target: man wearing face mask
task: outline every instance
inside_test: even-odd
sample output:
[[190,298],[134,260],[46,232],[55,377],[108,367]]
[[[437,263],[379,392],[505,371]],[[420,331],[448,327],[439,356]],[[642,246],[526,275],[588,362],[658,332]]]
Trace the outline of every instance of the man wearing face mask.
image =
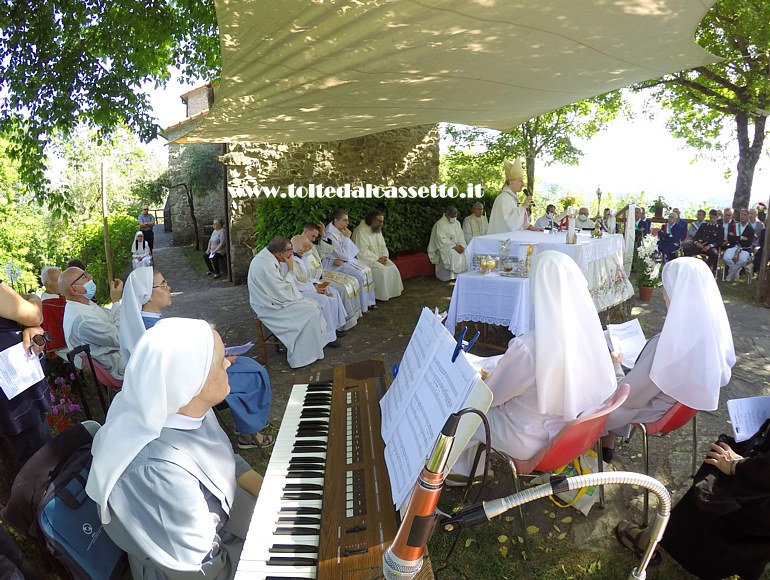
[[110,294],[113,304],[111,309],[104,308],[91,301],[97,289],[91,275],[78,267],[69,267],[59,276],[59,289],[67,300],[64,314],[63,325],[67,346],[70,350],[84,344],[90,345],[92,358],[96,360],[116,379],[122,380],[124,367],[120,357],[119,332],[120,310],[120,301],[122,297],[123,282],[115,278],[110,285]]
[[576,219],[575,230],[590,230],[594,229],[595,225],[594,221],[590,219],[589,215],[589,211],[587,207],[583,206],[584,207],[580,207],[578,215]]
[[457,208],[450,206],[445,209],[445,214],[434,224],[427,249],[430,261],[436,266],[436,277],[443,281],[455,280],[456,276],[467,269],[467,259],[464,254],[466,246],[464,233],[457,219]]

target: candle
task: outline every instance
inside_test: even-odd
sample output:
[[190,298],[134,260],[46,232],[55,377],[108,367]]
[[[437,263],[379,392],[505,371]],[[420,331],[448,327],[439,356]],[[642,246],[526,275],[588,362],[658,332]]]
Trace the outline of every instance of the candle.
[[575,206],[571,206],[568,210],[569,219],[568,228],[567,239],[570,244],[575,236],[575,227],[576,213]]

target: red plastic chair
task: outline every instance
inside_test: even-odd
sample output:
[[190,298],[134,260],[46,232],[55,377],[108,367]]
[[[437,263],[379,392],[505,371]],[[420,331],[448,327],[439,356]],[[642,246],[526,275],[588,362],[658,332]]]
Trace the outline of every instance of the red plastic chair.
[[[623,383],[617,389],[610,399],[595,412],[576,418],[565,425],[550,442],[532,457],[524,460],[513,458],[498,450],[493,450],[506,460],[512,472],[515,490],[517,494],[521,489],[519,475],[527,475],[537,472],[546,472],[555,470],[569,464],[576,458],[589,449],[596,446],[598,458],[601,458],[599,441],[606,429],[609,414],[620,406],[628,396],[630,389],[629,384]],[[475,473],[484,445],[479,445],[471,473]],[[527,530],[522,506],[518,507],[523,529]],[[600,488],[600,507],[604,505],[603,488]],[[598,463],[600,472],[603,467],[601,459]]]
[[[644,475],[649,475],[649,458],[648,435],[662,435],[680,428],[686,424],[692,419],[693,430],[692,435],[692,476],[696,473],[697,433],[697,416],[698,410],[689,407],[677,401],[660,419],[651,423],[632,423],[633,427],[639,429],[642,433]],[[649,498],[649,490],[645,490],[643,525],[648,526]]]

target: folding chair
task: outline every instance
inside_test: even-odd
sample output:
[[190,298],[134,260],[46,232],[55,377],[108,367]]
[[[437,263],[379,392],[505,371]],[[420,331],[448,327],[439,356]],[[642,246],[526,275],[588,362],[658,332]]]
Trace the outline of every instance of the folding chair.
[[[695,475],[697,464],[697,416],[698,410],[688,407],[677,401],[660,419],[651,423],[633,423],[632,426],[642,432],[644,474],[649,476],[649,458],[648,435],[662,435],[680,428],[686,424],[692,419],[692,460],[691,475]],[[649,490],[645,490],[643,520],[643,525],[648,526],[649,506]]]
[[71,365],[75,368],[74,357],[80,354],[81,360],[81,364],[88,364],[96,385],[96,389],[100,404],[106,417],[107,412],[113,394],[121,389],[123,382],[113,377],[98,361],[94,361],[90,353],[90,345],[85,344],[77,347],[67,354],[68,359]]
[[[619,407],[629,395],[630,386],[624,382],[617,389],[610,399],[594,412],[577,418],[566,424],[549,443],[532,457],[525,460],[513,458],[498,450],[492,450],[505,459],[511,469],[514,482],[515,493],[521,491],[519,475],[529,475],[535,472],[549,472],[570,464],[573,460],[592,447],[596,448],[599,470],[603,468],[601,457],[600,439],[604,432],[610,413]],[[475,474],[484,446],[480,445],[475,457],[471,473]],[[520,505],[519,514],[523,529],[526,530],[525,516]],[[603,488],[600,488],[600,507],[604,507]],[[466,490],[466,495],[470,487],[472,477]]]
[[260,359],[259,361],[263,366],[267,367],[268,363],[268,357],[267,346],[268,344],[273,346],[276,353],[279,353],[281,349],[281,342],[267,326],[263,324],[256,313],[254,319],[256,337],[260,355]]

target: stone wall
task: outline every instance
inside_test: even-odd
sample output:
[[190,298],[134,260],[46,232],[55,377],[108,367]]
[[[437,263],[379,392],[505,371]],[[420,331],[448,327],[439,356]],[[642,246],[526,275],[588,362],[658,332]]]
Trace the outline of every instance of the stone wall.
[[227,208],[224,189],[224,171],[222,171],[222,178],[218,180],[216,186],[202,192],[198,183],[186,183],[181,164],[186,148],[210,149],[214,157],[222,153],[224,149],[222,144],[191,145],[169,144],[169,169],[172,185],[168,198],[173,226],[172,237],[173,245],[187,245],[195,243],[195,231],[186,193],[185,188],[177,184],[185,183],[187,187],[192,189],[193,200],[200,239],[201,247],[205,248],[212,229],[211,225],[214,217],[220,217],[227,223]]
[[236,283],[244,282],[254,247],[255,224],[260,202],[252,193],[259,187],[278,187],[284,192],[289,185],[304,186],[318,183],[328,186],[369,184],[385,186],[429,185],[438,182],[439,132],[435,124],[394,130],[347,140],[321,143],[276,144],[258,143],[237,143],[228,145],[228,152],[220,158],[228,169],[228,200],[230,212],[230,237],[233,278]]
[[[228,222],[229,252],[233,282],[245,283],[250,260],[253,256],[256,219],[260,200],[249,193],[259,186],[278,187],[284,191],[291,183],[299,186],[320,183],[331,186],[347,184],[358,185],[369,183],[373,185],[429,185],[438,181],[439,133],[435,125],[394,130],[347,140],[322,143],[279,144],[247,143],[200,145],[169,145],[169,167],[174,183],[181,183],[181,158],[186,147],[218,148],[223,154],[219,159],[227,168],[227,197],[223,185],[206,192],[193,188],[198,227],[202,244],[207,243],[212,219],[218,215]],[[184,188],[175,186],[169,193],[174,246],[194,243],[194,230]],[[167,138],[172,140],[185,133],[184,124],[168,131]]]

